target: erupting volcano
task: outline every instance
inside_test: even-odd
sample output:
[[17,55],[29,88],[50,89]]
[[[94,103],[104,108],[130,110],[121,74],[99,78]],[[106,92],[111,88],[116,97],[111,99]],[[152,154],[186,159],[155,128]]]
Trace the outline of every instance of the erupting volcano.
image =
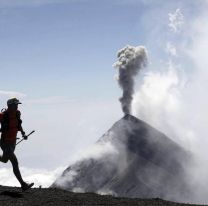
[[112,194],[116,196],[127,197],[136,197],[147,198],[158,197],[167,199],[184,201],[188,199],[191,194],[189,190],[188,177],[185,169],[191,161],[191,155],[176,143],[166,136],[146,123],[131,115],[131,106],[134,88],[134,77],[147,63],[147,52],[144,46],[140,46],[136,47],[128,46],[118,51],[118,60],[114,65],[118,70],[118,82],[123,91],[123,95],[120,99],[124,117],[114,124],[98,141],[95,145],[97,151],[99,151],[99,155],[95,154],[91,154],[72,165],[68,167],[58,179],[53,183],[52,187],[62,188],[70,191],[87,192],[94,192],[104,194]]
[[186,180],[187,176],[185,169],[190,160],[190,154],[166,136],[146,123],[138,119],[131,115],[125,115],[122,119],[115,123],[110,130],[103,135],[96,144],[100,148],[110,148],[99,157],[88,157],[68,167],[58,179],[53,183],[52,187],[62,188],[71,191],[94,192],[104,194],[113,194],[117,196],[128,197],[156,197],[165,198],[171,200],[186,200],[190,194],[188,182]]

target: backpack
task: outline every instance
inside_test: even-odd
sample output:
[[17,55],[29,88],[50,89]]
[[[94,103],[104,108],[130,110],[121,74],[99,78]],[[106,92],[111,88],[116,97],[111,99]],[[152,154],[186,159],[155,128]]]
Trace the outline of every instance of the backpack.
[[[9,114],[8,110],[4,109],[1,110],[1,111],[3,115],[3,117],[1,121],[1,125],[0,132],[4,132],[8,130],[9,130],[9,120],[10,122],[9,118]],[[21,121],[20,116],[21,114],[19,110],[17,110],[16,115],[16,117],[18,121],[18,127],[17,125],[18,130],[20,130],[22,122],[22,119]]]

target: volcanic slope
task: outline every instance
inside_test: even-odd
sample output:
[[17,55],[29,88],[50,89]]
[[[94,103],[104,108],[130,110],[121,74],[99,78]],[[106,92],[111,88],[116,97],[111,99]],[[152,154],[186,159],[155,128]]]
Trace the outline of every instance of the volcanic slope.
[[20,188],[14,187],[10,187],[0,186],[0,206],[40,206],[38,205],[47,206],[104,206],[187,206],[191,204],[183,204],[166,201],[157,198],[155,199],[139,199],[121,198],[117,198],[110,196],[105,196],[99,195],[92,193],[74,193],[67,191],[59,189],[53,188],[44,188],[40,189],[38,188],[34,188],[26,192],[22,193]]
[[189,189],[190,187],[187,180],[186,168],[191,161],[191,154],[185,150],[165,135],[144,122],[130,115],[125,115],[122,119],[115,123],[110,130],[103,135],[95,145],[94,150],[98,152],[87,156],[83,159],[68,167],[58,179],[53,183],[51,187],[66,189],[66,190],[78,192],[93,192],[103,194],[112,194],[115,196],[136,198],[155,198],[157,197],[170,200],[179,201],[189,201],[192,195]]

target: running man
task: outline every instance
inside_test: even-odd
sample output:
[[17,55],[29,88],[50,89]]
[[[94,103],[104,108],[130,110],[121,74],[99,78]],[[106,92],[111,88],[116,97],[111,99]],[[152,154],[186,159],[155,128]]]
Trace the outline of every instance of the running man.
[[30,183],[30,184],[27,183],[23,180],[19,169],[18,162],[17,158],[14,152],[15,150],[17,133],[20,131],[24,139],[28,139],[22,127],[21,113],[18,109],[18,104],[22,104],[21,103],[18,99],[14,98],[7,100],[7,105],[8,107],[4,112],[0,113],[1,130],[0,128],[1,136],[0,144],[2,151],[3,149],[3,154],[4,155],[0,156],[0,161],[4,163],[7,163],[9,159],[12,165],[14,174],[19,182],[23,191],[24,191],[30,188],[34,185],[34,183]]

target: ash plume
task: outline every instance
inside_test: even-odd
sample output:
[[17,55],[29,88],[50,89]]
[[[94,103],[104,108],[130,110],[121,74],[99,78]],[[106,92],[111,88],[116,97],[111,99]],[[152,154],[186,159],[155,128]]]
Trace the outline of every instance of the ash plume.
[[119,99],[121,103],[124,114],[131,114],[131,104],[133,97],[132,98],[134,91],[134,78],[141,69],[146,66],[147,62],[147,52],[146,48],[142,46],[138,46],[136,47],[127,45],[127,46],[118,51],[117,57],[118,61],[114,63],[113,67],[118,68],[118,82],[120,86],[123,91],[123,96]]

